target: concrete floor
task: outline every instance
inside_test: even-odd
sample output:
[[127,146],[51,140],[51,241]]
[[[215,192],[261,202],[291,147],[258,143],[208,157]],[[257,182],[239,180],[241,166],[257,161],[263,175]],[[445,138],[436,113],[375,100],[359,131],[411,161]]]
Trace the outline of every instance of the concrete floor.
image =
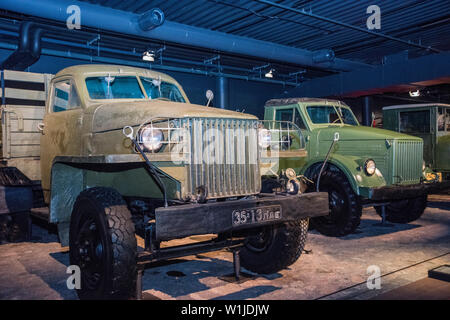
[[[230,283],[219,278],[233,272],[232,255],[224,251],[186,257],[165,265],[146,270],[143,279],[144,299],[271,299],[370,299],[384,293],[427,277],[428,270],[444,264],[450,264],[450,196],[431,196],[428,208],[420,220],[406,225],[396,224],[390,227],[373,226],[381,220],[372,208],[364,209],[362,223],[356,233],[342,238],[328,238],[312,230],[309,234],[306,247],[308,253],[304,253],[298,261],[288,269],[268,276],[254,276],[241,283]],[[57,236],[38,226],[33,226],[33,238],[31,242],[0,245],[0,299],[77,299],[76,293],[66,288],[66,269],[69,263],[68,252],[57,243]],[[368,276],[367,268],[372,265],[379,266],[382,275],[381,289],[369,290],[366,284]]]

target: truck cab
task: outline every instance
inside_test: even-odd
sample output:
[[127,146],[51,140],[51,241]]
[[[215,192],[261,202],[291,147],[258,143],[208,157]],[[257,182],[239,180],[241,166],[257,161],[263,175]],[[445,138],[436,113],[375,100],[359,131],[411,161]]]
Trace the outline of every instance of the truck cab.
[[422,138],[424,142],[424,155],[425,165],[431,170],[439,176],[440,180],[450,180],[450,105],[446,104],[416,104],[388,106],[383,108],[383,127],[386,129],[408,134]]
[[397,132],[361,126],[349,106],[340,101],[327,99],[305,98],[272,99],[265,104],[265,120],[290,121],[299,127],[305,139],[307,155],[300,157],[280,157],[280,164],[277,176],[281,176],[284,171],[288,170],[308,180],[310,184],[309,190],[319,190],[329,192],[330,215],[313,219],[313,224],[319,232],[331,236],[342,236],[353,232],[359,224],[363,205],[374,205],[380,215],[385,208],[385,217],[391,222],[410,222],[420,217],[426,207],[427,197],[426,192],[428,185],[423,182],[423,142],[421,138]]

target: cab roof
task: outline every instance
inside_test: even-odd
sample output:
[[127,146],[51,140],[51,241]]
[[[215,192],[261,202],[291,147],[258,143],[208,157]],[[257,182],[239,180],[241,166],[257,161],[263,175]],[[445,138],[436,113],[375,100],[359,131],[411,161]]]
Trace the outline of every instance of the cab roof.
[[423,104],[413,104],[395,105],[391,106],[383,107],[383,110],[406,109],[407,108],[423,108],[430,107],[428,108],[435,107],[450,107],[450,105],[449,104],[435,103],[425,103]]
[[266,102],[265,106],[267,107],[282,106],[290,105],[300,103],[317,103],[332,104],[334,105],[339,104],[347,106],[348,105],[343,102],[338,100],[331,99],[313,98],[304,97],[302,98],[292,98],[276,99],[272,99]]
[[77,65],[65,68],[58,72],[55,77],[67,76],[82,77],[99,74],[104,74],[108,73],[115,74],[121,74],[128,75],[133,74],[140,75],[153,78],[158,78],[160,77],[162,81],[177,83],[176,80],[166,74],[155,71],[149,69],[134,67],[119,65],[97,64],[86,64],[84,65]]

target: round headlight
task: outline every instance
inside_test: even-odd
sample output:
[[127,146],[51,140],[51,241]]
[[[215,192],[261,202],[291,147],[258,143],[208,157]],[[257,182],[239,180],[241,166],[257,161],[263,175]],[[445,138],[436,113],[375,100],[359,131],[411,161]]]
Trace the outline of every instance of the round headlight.
[[370,159],[368,159],[365,163],[364,167],[366,174],[370,176],[374,174],[376,171],[376,164],[374,160]]
[[259,143],[260,147],[266,149],[270,146],[272,138],[271,135],[270,131],[264,128],[260,129],[259,130]]
[[140,135],[140,141],[144,147],[144,151],[154,152],[158,152],[161,148],[163,144],[163,142],[162,142],[164,138],[163,132],[159,129],[155,128],[151,126],[146,126],[141,130]]

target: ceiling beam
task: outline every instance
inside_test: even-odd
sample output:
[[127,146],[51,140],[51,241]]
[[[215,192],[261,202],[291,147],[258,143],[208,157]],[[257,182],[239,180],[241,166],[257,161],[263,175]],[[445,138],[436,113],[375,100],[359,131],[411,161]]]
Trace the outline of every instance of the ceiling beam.
[[417,87],[417,83],[448,77],[450,77],[450,52],[429,55],[393,64],[387,64],[378,66],[372,69],[365,69],[318,78],[305,82],[296,88],[289,90],[285,95],[289,97],[328,97],[332,96],[341,97],[352,97],[369,95],[392,91],[394,87],[404,86],[406,88]]
[[315,19],[321,21],[336,25],[371,35],[376,37],[401,43],[405,45],[414,47],[419,48],[423,50],[430,51],[437,53],[441,53],[441,50],[434,48],[430,46],[425,46],[419,43],[416,43],[412,41],[403,39],[377,32],[372,31],[366,28],[363,28],[339,21],[315,14],[302,10],[271,1],[265,0],[252,0],[269,6],[278,8],[282,9]]

